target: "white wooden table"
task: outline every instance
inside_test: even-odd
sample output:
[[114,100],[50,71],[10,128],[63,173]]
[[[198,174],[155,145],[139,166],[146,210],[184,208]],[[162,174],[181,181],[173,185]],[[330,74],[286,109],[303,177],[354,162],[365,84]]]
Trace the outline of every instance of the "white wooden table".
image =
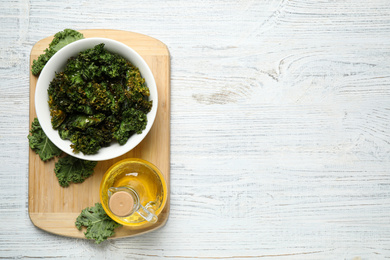
[[[298,0],[238,1],[90,1],[2,0],[0,7],[0,259],[19,258],[148,259],[382,259],[390,257],[390,3],[386,0],[356,1],[327,0],[321,1]],[[169,220],[163,228],[141,236],[110,240],[99,245],[87,240],[62,237],[50,234],[35,227],[28,217],[28,160],[29,54],[35,42],[66,28],[79,29],[118,29],[142,33],[161,40],[169,47],[171,57],[171,199]]]

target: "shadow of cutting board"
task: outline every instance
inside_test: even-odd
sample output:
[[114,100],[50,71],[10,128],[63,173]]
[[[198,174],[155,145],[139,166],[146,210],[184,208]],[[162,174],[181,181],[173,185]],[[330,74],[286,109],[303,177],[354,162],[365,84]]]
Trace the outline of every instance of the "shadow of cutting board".
[[[75,222],[82,209],[93,206],[99,201],[99,187],[103,175],[109,167],[118,161],[127,158],[141,158],[151,162],[158,167],[166,179],[168,187],[168,198],[164,210],[160,213],[158,223],[137,227],[120,227],[115,230],[114,238],[134,236],[155,230],[163,226],[168,219],[170,206],[170,76],[170,58],[167,46],[158,40],[145,35],[126,31],[98,29],[96,30],[80,30],[85,38],[96,37],[103,37],[119,41],[131,47],[142,56],[151,69],[156,81],[159,99],[156,119],[151,130],[143,141],[131,151],[118,158],[98,162],[93,175],[81,184],[71,184],[67,189],[60,186],[54,172],[55,159],[45,162],[41,161],[38,155],[29,148],[29,181],[28,210],[30,218],[34,225],[48,232],[69,237],[84,238],[85,229],[79,231],[75,226]],[[38,41],[33,47],[30,56],[30,68],[33,61],[47,48],[53,36]],[[34,100],[35,89],[38,77],[33,76],[30,71],[30,109],[29,118],[31,123],[36,116]]]

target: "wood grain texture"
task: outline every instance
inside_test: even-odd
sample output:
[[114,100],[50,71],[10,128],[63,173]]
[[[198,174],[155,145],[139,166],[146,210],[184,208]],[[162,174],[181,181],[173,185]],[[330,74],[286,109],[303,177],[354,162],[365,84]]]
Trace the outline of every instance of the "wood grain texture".
[[[4,258],[66,258],[193,259],[388,259],[390,255],[390,122],[390,6],[387,0],[356,1],[346,0],[307,0],[177,1],[93,1],[5,0],[0,3],[0,118],[0,197],[0,218],[4,224],[0,229],[0,256]],[[171,58],[171,199],[169,220],[162,229],[137,237],[110,240],[98,246],[89,241],[52,235],[35,228],[27,216],[28,150],[26,136],[28,132],[29,54],[34,43],[65,28],[84,29],[118,29],[142,33],[160,40],[169,47]]]
[[[145,35],[119,30],[80,30],[85,38],[98,37],[108,38],[119,41],[129,46],[142,56],[149,66],[154,76],[156,82],[159,100],[156,118],[152,128],[144,140],[131,151],[117,158],[98,162],[93,175],[81,184],[73,184],[66,188],[60,186],[54,172],[54,165],[57,159],[44,162],[30,148],[29,155],[29,216],[34,225],[46,231],[59,235],[81,238],[85,238],[84,234],[85,230],[79,231],[75,226],[75,221],[82,209],[94,206],[99,200],[99,191],[101,180],[105,172],[115,163],[126,158],[141,158],[150,162],[158,167],[166,180],[168,188],[168,195],[167,204],[159,215],[157,223],[134,227],[127,227],[123,226],[117,229],[114,238],[133,236],[153,231],[163,226],[168,219],[169,213],[170,141],[170,65],[169,51],[166,46],[158,40]],[[54,37],[47,37],[37,42],[32,49],[30,57],[30,66],[48,46]],[[36,116],[34,95],[38,78],[30,74],[30,125]]]

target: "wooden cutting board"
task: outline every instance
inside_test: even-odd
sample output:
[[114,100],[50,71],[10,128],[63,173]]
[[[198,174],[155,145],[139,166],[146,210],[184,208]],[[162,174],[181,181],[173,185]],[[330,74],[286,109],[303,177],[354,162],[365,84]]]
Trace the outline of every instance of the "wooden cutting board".
[[[156,165],[160,170],[166,179],[168,188],[168,197],[166,205],[160,215],[157,223],[139,227],[120,227],[116,229],[114,238],[134,236],[155,230],[163,226],[168,218],[170,206],[170,105],[170,56],[167,47],[160,41],[145,35],[126,31],[97,29],[99,30],[80,30],[85,38],[96,37],[110,38],[126,44],[139,53],[145,60],[151,69],[156,81],[159,99],[156,119],[152,128],[145,139],[134,149],[120,157],[105,161],[100,161],[95,168],[94,174],[83,183],[79,184],[71,184],[67,189],[60,186],[54,172],[54,166],[56,159],[43,163],[37,155],[29,148],[29,194],[28,199],[29,205],[28,209],[30,218],[34,225],[46,231],[60,235],[79,238],[84,238],[85,229],[79,231],[75,226],[75,222],[82,209],[93,206],[99,201],[99,189],[102,176],[109,167],[118,161],[127,158],[142,158]],[[33,47],[30,56],[30,68],[33,61],[47,48],[53,36],[38,41]],[[32,75],[30,70],[30,109],[29,118],[31,123],[36,116],[34,100],[35,89],[38,78]]]

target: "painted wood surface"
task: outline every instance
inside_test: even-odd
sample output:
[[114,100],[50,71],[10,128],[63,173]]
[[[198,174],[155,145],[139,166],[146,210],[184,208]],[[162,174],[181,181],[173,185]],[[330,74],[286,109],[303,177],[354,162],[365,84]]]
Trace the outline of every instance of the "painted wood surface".
[[[388,0],[357,1],[343,0],[311,1],[307,0],[179,1],[93,1],[5,0],[0,2],[0,198],[0,258],[69,258],[102,259],[107,258],[152,259],[390,259],[390,52],[390,5]],[[88,240],[60,237],[38,229],[31,222],[28,215],[28,146],[27,137],[29,126],[29,58],[32,47],[37,41],[64,29],[117,29],[141,33],[158,39],[169,47],[171,59],[171,199],[169,220],[162,229],[137,237],[116,239],[97,245]]]

